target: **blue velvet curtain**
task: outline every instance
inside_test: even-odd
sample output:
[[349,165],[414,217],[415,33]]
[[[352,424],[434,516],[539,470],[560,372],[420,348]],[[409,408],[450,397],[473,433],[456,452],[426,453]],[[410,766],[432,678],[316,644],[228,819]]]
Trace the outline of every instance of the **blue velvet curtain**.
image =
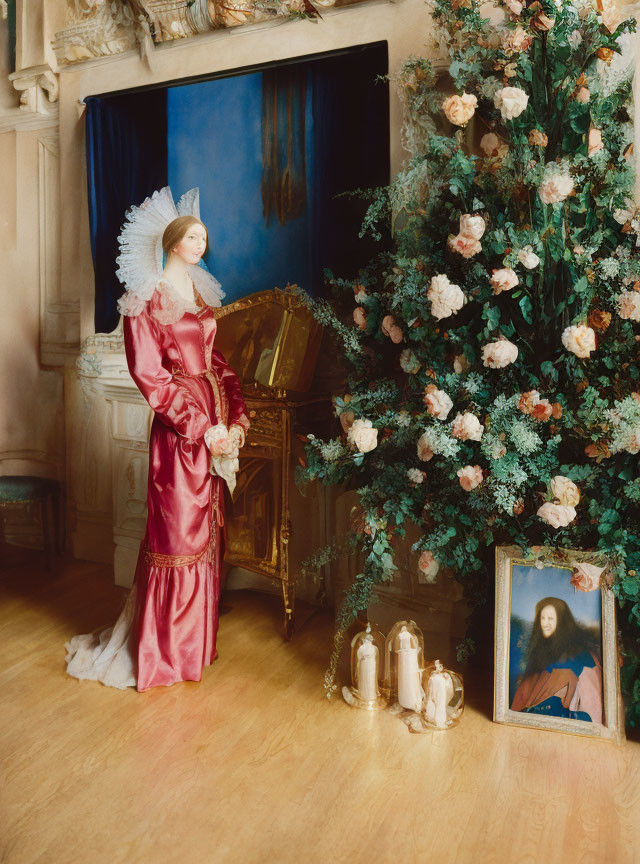
[[111,332],[118,323],[117,300],[124,290],[115,274],[118,251],[117,239],[127,208],[139,204],[155,190],[168,184],[166,92],[165,88],[143,92],[110,97],[90,97],[86,99],[86,146],[90,234],[95,276],[95,332]]
[[[388,73],[388,49],[386,41],[353,48],[344,53],[309,62],[313,118],[312,226],[309,251],[312,261],[315,295],[323,295],[323,268],[329,268],[338,276],[352,279],[382,246],[369,238],[360,239],[358,235],[368,203],[360,198],[336,198],[341,192],[387,185],[390,179],[389,142],[389,84],[376,78]],[[390,238],[383,236],[383,244]]]

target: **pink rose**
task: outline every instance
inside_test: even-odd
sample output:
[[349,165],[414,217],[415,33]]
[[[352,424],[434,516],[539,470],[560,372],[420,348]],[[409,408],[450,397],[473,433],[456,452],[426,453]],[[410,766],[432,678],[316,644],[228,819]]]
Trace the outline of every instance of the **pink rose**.
[[459,253],[465,258],[470,258],[482,251],[482,247],[480,242],[474,238],[461,234],[455,235],[449,235],[448,240],[448,247],[451,251]]
[[484,432],[484,428],[476,416],[468,412],[462,413],[458,413],[451,425],[452,435],[461,440],[471,440],[480,441]]
[[547,502],[540,507],[537,512],[538,517],[549,524],[553,528],[557,530],[560,527],[567,527],[576,517],[576,511],[574,507]]
[[424,397],[424,402],[429,413],[441,420],[445,421],[453,405],[452,400],[444,391],[437,389],[435,385],[427,385]]
[[439,569],[439,562],[428,549],[421,554],[418,563],[418,567],[420,572],[418,576],[418,581],[421,583],[435,583],[437,574]]
[[509,291],[519,284],[518,276],[512,268],[508,267],[509,268],[494,269],[490,280],[492,285],[494,294],[497,295],[505,291]]
[[457,471],[457,475],[461,486],[465,491],[470,492],[482,483],[483,479],[483,473],[481,467],[477,465],[473,466],[469,465]]
[[584,592],[588,592],[596,590],[600,588],[602,574],[606,568],[597,566],[583,562],[574,565],[573,573],[570,582],[576,589]]
[[640,294],[635,291],[628,291],[620,294],[618,298],[618,312],[621,318],[628,320],[640,321]]
[[575,94],[575,100],[584,105],[590,101],[590,90],[586,87],[582,86],[578,88]]
[[460,216],[459,225],[460,234],[472,238],[476,240],[480,240],[485,232],[486,228],[486,223],[483,217],[478,215],[464,214]]

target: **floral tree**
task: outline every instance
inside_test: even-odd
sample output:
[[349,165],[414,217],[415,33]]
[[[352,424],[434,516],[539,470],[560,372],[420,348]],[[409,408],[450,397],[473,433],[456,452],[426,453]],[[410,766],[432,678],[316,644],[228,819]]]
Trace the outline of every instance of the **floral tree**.
[[423,58],[409,57],[396,78],[407,111],[403,138],[412,158],[388,188],[376,190],[362,228],[380,239],[383,228],[392,225],[392,239],[353,282],[328,275],[332,299],[308,302],[317,318],[334,331],[348,365],[347,393],[333,399],[343,433],[329,442],[310,437],[301,479],[351,485],[360,499],[350,538],[365,560],[339,614],[333,655],[325,682],[329,696],[335,688],[335,670],[346,630],[380,583],[395,576],[394,545],[411,521],[422,535],[415,545],[422,581],[434,581],[440,566],[450,567],[473,603],[487,599],[494,543],[514,543],[529,551],[533,545],[589,551],[587,563],[573,572],[576,588],[593,589],[602,577],[615,587],[625,631],[625,678],[632,722],[640,722],[639,640],[640,630],[640,368],[640,215],[633,201],[632,21],[615,9],[582,0],[479,5],[475,0],[432,0],[431,11],[439,43],[449,57],[448,76],[456,92],[445,99],[432,64]]

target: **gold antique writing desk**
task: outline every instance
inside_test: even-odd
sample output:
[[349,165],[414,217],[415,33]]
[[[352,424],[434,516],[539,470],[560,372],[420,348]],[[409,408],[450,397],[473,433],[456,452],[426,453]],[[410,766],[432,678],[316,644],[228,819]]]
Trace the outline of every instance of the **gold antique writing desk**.
[[280,582],[283,591],[285,636],[291,638],[294,622],[296,572],[291,565],[291,557],[298,561],[311,551],[305,543],[305,500],[295,486],[293,470],[305,448],[298,436],[325,426],[330,414],[330,398],[310,391],[323,330],[289,287],[284,290],[275,289],[254,294],[216,310],[218,325],[216,344],[241,381],[251,423],[245,446],[241,451],[237,484],[227,521],[228,544],[224,561]]

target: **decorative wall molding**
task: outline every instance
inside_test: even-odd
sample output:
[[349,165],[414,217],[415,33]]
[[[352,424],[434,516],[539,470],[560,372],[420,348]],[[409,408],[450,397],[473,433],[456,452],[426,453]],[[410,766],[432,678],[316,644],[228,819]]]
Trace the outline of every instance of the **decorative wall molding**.
[[70,301],[64,299],[61,294],[60,233],[61,229],[60,214],[61,208],[59,154],[59,135],[57,130],[49,130],[40,135],[38,139],[39,252],[40,310],[40,356],[42,364],[61,366],[69,356],[77,354],[79,343],[79,316],[80,308],[78,300]]
[[[91,4],[78,0],[71,3],[72,23],[56,34],[53,46],[58,64],[62,66],[125,52],[138,47],[142,56],[150,59],[155,44],[187,39],[216,30],[294,17],[312,17],[318,13],[317,7],[324,9],[335,6],[338,0],[276,0],[125,0],[118,4],[97,0]],[[366,0],[353,0],[346,8]]]
[[59,91],[58,76],[48,64],[25,68],[10,74],[8,78],[20,95],[20,109],[25,112],[34,113],[40,115],[48,115],[57,114],[57,108],[53,106],[58,102]]

